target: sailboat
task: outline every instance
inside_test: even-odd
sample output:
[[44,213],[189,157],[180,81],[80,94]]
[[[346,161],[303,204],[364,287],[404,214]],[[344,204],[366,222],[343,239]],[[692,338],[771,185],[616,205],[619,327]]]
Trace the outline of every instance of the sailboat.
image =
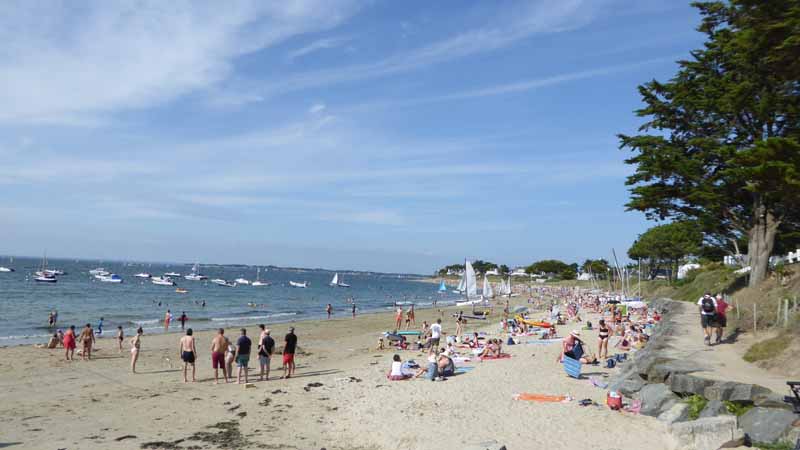
[[184,276],[185,280],[196,281],[202,281],[207,279],[207,277],[203,275],[200,274],[199,265],[199,263],[195,263],[191,269],[191,273]]
[[[462,280],[464,284],[464,288],[463,292],[467,300],[455,303],[459,306],[480,304],[483,300],[478,299],[477,290],[477,282],[475,272],[470,261],[466,260],[465,263],[465,272]],[[471,296],[473,300],[470,299]]]
[[487,275],[484,275],[483,292],[482,297],[485,299],[489,299],[494,298],[495,295],[490,283],[489,283]]
[[257,276],[256,280],[251,283],[251,286],[256,286],[254,287],[263,286],[269,286],[270,284],[269,282],[261,281],[260,278],[261,269],[259,267],[257,271]]
[[447,292],[447,288],[444,280],[441,280],[440,285],[438,291],[441,294],[443,294]]
[[463,294],[466,288],[466,283],[465,279],[466,275],[466,271],[462,276],[459,282],[459,283],[454,291],[458,293]]
[[331,286],[348,288],[351,286],[350,285],[343,283],[340,279],[338,272],[337,271],[334,276],[330,283]]
[[43,257],[42,263],[40,271],[37,271],[36,274],[37,276],[33,279],[37,282],[42,282],[53,283],[57,282],[57,278],[54,274],[47,270],[47,263],[46,252]]

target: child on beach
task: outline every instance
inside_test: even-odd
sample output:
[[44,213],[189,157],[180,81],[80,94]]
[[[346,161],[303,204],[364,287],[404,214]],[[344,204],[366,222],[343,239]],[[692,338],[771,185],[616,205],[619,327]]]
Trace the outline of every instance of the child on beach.
[[400,355],[396,354],[393,356],[393,360],[388,378],[393,381],[403,380],[409,377],[409,375],[403,374],[402,369],[402,361]]
[[122,353],[122,349],[124,338],[124,334],[122,326],[118,326],[117,333],[117,337],[118,343],[119,353]]

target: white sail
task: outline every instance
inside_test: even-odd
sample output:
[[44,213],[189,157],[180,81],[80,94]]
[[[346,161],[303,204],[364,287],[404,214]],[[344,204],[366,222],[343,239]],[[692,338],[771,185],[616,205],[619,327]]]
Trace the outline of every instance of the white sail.
[[462,275],[462,276],[456,289],[456,292],[462,293],[465,291],[466,287],[465,279],[465,275]]
[[339,274],[337,273],[334,274],[332,281],[331,279],[330,285],[334,285],[332,286],[338,285],[339,281]]
[[483,294],[484,298],[493,298],[494,296],[494,292],[488,280],[488,276],[484,276],[483,290]]
[[476,274],[470,261],[466,261],[465,266],[465,273],[464,277],[465,283],[465,294],[468,298],[477,296],[477,283]]

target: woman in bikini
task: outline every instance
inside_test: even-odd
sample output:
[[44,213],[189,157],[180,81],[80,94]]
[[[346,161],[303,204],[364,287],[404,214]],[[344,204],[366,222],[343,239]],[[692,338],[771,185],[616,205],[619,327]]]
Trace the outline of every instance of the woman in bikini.
[[600,319],[599,323],[598,334],[598,351],[600,359],[604,359],[607,358],[608,348],[608,343],[610,335],[610,330],[606,324],[604,319]]
[[130,340],[131,346],[131,369],[133,373],[136,373],[136,363],[137,363],[141,347],[141,338],[143,331],[141,327],[137,329],[137,334]]
[[91,325],[87,323],[85,327],[82,331],[80,337],[83,346],[82,353],[82,360],[90,360],[92,347],[95,341],[94,331],[91,327]]

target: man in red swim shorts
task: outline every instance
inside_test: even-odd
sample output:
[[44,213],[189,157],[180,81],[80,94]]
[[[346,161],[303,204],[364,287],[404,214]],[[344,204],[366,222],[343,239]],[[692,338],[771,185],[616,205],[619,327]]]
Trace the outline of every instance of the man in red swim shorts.
[[285,337],[285,343],[283,351],[283,366],[284,374],[283,378],[289,378],[294,374],[295,368],[294,356],[296,349],[297,341],[297,337],[294,333],[294,327],[290,327],[289,332]]
[[217,334],[212,341],[211,349],[212,363],[212,367],[214,371],[215,384],[218,384],[218,369],[222,369],[226,384],[229,382],[229,375],[226,370],[225,359],[225,352],[227,345],[224,335],[224,329],[220,328]]

